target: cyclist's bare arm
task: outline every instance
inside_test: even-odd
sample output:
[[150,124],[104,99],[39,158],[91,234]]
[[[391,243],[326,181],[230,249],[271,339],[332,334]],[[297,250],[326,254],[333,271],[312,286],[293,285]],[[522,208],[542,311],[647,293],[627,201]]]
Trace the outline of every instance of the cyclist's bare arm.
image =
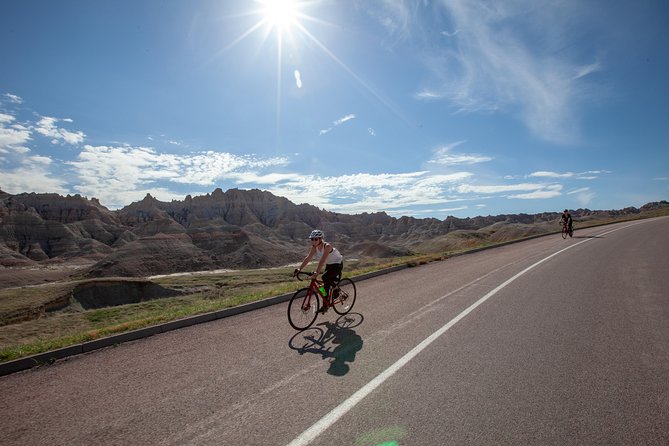
[[301,271],[312,259],[315,255],[316,251],[316,247],[312,246],[308,254],[304,259],[302,263],[298,269],[298,271]]

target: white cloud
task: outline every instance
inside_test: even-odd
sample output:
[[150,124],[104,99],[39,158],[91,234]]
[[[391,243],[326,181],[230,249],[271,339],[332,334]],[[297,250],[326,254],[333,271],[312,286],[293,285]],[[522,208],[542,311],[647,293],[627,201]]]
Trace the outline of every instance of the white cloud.
[[326,134],[333,130],[333,128],[338,126],[348,121],[356,118],[356,114],[349,114],[333,122],[333,127],[326,128],[319,131],[319,136],[325,134]]
[[336,212],[352,213],[384,211],[391,213],[410,206],[437,204],[457,200],[457,197],[449,197],[449,191],[459,182],[470,177],[472,173],[462,172],[445,175],[434,175],[428,172],[411,172],[398,174],[369,174],[365,173],[333,177],[301,176],[293,180],[267,188],[271,192],[297,203],[309,203]]
[[55,124],[60,121],[71,123],[72,119],[59,119],[51,117],[42,117],[36,125],[35,130],[38,133],[44,136],[52,138],[52,143],[57,144],[62,141],[72,145],[77,145],[83,142],[85,135],[84,133],[80,131],[72,132],[63,128],[57,127]]
[[[433,216],[436,214],[446,214],[450,213],[469,209],[469,206],[463,206],[454,207],[434,208],[422,208],[418,209],[414,208],[395,208],[386,212],[391,216],[399,217],[404,216],[413,216],[417,218],[421,218],[421,216],[425,216],[426,219]],[[452,202],[450,200],[446,200],[443,202]],[[453,201],[460,201],[458,200],[452,200]]]
[[442,31],[440,34],[447,37],[455,37],[459,32],[459,30],[455,30],[454,32]]
[[457,191],[460,193],[479,193],[490,194],[517,191],[531,191],[544,189],[545,185],[536,183],[519,183],[521,184],[499,185],[483,185],[463,184],[457,187]]
[[232,181],[238,183],[248,182],[250,178],[279,181],[286,180],[279,175],[262,175],[258,172],[266,168],[287,164],[286,159],[277,157],[265,159],[211,151],[181,155],[159,153],[154,148],[122,146],[118,147],[86,145],[76,160],[68,163],[77,170],[80,181],[76,188],[79,193],[97,197],[103,202],[115,205],[124,205],[141,198],[149,192],[154,196],[164,199],[178,198],[178,194],[172,192],[160,183],[191,184],[201,186],[213,186],[223,181]]
[[450,153],[453,148],[465,142],[464,141],[460,141],[453,144],[437,149],[433,158],[427,162],[432,163],[446,165],[463,165],[474,164],[491,161],[494,158],[478,154],[466,154]]
[[49,158],[36,156],[27,158],[16,168],[8,170],[0,170],[1,186],[2,190],[11,194],[17,194],[26,192],[45,193],[55,193],[63,195],[70,193],[70,191],[65,180],[54,174],[49,168],[51,161]]
[[[520,183],[518,184],[496,185],[482,185],[462,184],[457,187],[457,192],[464,194],[468,194],[472,193],[479,194],[501,194],[507,198],[522,199],[541,199],[552,198],[561,195],[562,185],[558,184],[551,184],[549,185],[537,183]],[[527,191],[526,193],[519,194],[503,195],[510,192],[520,192]]]
[[599,62],[595,62],[595,63],[579,67],[576,68],[576,74],[573,79],[578,79],[586,76],[594,72],[600,71],[602,68],[601,64]]
[[52,159],[48,157],[36,155],[27,158],[27,162],[30,163],[48,165],[52,163]]
[[336,126],[340,125],[343,123],[356,118],[356,115],[353,114],[349,114],[337,120],[333,123]]
[[4,96],[12,103],[19,104],[23,103],[23,99],[20,97],[16,95],[8,93],[5,93]]
[[539,171],[537,172],[532,173],[528,176],[533,177],[539,177],[560,178],[570,178],[574,176],[575,174],[571,172],[563,173],[559,173],[547,171]]
[[434,100],[443,99],[444,95],[435,91],[427,89],[424,89],[414,94],[414,98],[421,100]]
[[376,136],[376,133],[374,129],[372,128],[368,128],[368,133],[372,136]]
[[15,120],[14,116],[0,112],[0,153],[24,153],[30,150],[24,146],[30,139],[31,141],[30,130],[22,125],[18,124],[11,124]]
[[572,178],[580,180],[593,180],[598,178],[598,175],[606,173],[610,173],[609,171],[599,170],[589,171],[577,173],[571,172],[560,173],[548,171],[540,171],[534,172],[529,175],[531,177],[537,177],[560,178]]
[[587,207],[592,201],[595,198],[596,194],[587,187],[567,192],[567,195],[575,195],[576,200],[579,204],[579,205],[583,207]]
[[561,195],[562,185],[549,185],[543,189],[537,190],[523,194],[508,195],[508,198],[521,199],[544,199],[553,198]]
[[247,172],[236,172],[226,175],[226,178],[234,180],[236,184],[249,184],[272,185],[294,181],[298,181],[303,175],[296,173],[277,173],[259,174],[255,172],[249,171]]

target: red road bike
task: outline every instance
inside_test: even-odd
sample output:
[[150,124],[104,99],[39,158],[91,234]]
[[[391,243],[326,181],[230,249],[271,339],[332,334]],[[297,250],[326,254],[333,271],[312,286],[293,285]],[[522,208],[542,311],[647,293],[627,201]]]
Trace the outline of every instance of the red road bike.
[[[297,330],[304,330],[310,327],[316,319],[319,312],[324,313],[331,306],[337,314],[343,315],[348,313],[352,308],[355,302],[356,296],[356,289],[355,284],[350,278],[345,278],[338,281],[335,285],[331,287],[328,295],[324,296],[322,291],[322,281],[315,279],[311,279],[309,286],[298,290],[292,297],[288,306],[288,319],[291,326]],[[314,273],[298,272],[295,277],[299,280],[306,280]]]
[[572,237],[573,235],[573,228],[570,232],[569,228],[568,223],[564,222],[562,224],[562,229],[561,234],[563,239],[565,239],[568,237],[566,236]]

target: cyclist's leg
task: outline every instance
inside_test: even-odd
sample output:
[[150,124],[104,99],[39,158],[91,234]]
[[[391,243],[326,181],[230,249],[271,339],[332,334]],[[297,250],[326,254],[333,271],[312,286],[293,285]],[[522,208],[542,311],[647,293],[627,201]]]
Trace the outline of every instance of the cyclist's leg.
[[326,290],[329,295],[329,291],[340,279],[343,267],[343,262],[338,264],[327,264],[324,272],[322,278]]

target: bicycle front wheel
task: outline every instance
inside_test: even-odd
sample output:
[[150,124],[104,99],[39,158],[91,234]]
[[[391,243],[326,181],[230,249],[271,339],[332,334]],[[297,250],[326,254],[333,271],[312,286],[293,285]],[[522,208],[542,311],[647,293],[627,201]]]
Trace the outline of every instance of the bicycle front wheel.
[[317,317],[319,306],[318,297],[308,288],[304,288],[297,291],[290,300],[288,307],[288,319],[291,326],[297,330],[304,330],[310,327]]
[[569,231],[568,230],[566,227],[563,227],[562,232],[562,238],[565,239],[566,239]]
[[336,313],[342,315],[347,314],[353,308],[356,298],[356,288],[354,283],[349,277],[341,280],[333,290],[332,301],[332,305]]

